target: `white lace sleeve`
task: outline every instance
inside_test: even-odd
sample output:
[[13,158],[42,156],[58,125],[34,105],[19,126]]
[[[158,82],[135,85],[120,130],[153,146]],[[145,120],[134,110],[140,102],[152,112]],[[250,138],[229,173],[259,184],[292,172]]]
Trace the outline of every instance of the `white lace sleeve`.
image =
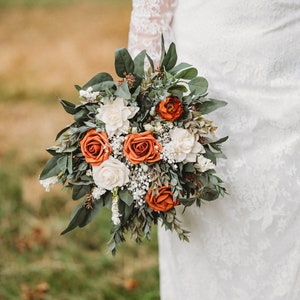
[[148,54],[157,62],[160,56],[161,34],[164,34],[165,44],[167,45],[174,40],[171,27],[176,0],[133,0],[132,3],[133,7],[131,17],[129,36],[129,43],[128,48],[130,53],[134,57],[142,50],[146,49]]

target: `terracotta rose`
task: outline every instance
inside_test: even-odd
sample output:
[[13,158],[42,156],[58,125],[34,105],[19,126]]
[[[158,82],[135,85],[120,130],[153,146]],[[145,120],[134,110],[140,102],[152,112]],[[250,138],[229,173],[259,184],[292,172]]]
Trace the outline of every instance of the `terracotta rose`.
[[153,191],[149,190],[145,198],[146,201],[151,209],[155,211],[165,212],[171,209],[175,206],[179,205],[179,201],[174,201],[173,196],[173,194],[170,186],[162,186],[158,188],[158,194],[153,195]]
[[172,122],[176,120],[182,115],[183,111],[182,104],[180,100],[176,97],[174,96],[170,96],[163,100],[161,101],[156,108],[157,113],[162,117],[162,119]]
[[81,151],[85,158],[86,162],[92,165],[93,166],[98,166],[104,161],[108,159],[112,151],[112,149],[110,145],[109,144],[107,134],[104,132],[98,132],[94,129],[90,129],[86,134],[84,138],[80,141]]
[[131,163],[136,164],[146,162],[152,163],[160,160],[160,152],[162,149],[162,147],[155,138],[151,132],[148,131],[140,133],[127,135],[124,144],[124,148],[123,150],[126,157]]

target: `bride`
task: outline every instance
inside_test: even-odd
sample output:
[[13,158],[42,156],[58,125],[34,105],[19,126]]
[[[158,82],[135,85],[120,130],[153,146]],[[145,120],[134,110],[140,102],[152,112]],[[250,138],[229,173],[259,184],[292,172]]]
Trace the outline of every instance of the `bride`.
[[207,203],[194,210],[190,208],[181,216],[183,227],[191,231],[190,243],[181,242],[175,234],[159,229],[160,292],[162,300],[210,300],[214,299],[221,300],[296,300],[300,299],[300,241],[298,237],[300,230],[300,34],[300,0],[173,0],[133,0],[129,40],[129,49],[134,56],[143,49],[147,49],[150,55],[158,58],[161,32],[169,42],[175,41],[180,61],[184,61],[198,67],[200,75],[209,80],[209,96],[228,101],[228,106],[213,113],[212,118],[220,128],[219,136],[229,135],[230,140],[222,147],[228,159],[218,162],[217,171],[225,183],[230,195],[218,200]]

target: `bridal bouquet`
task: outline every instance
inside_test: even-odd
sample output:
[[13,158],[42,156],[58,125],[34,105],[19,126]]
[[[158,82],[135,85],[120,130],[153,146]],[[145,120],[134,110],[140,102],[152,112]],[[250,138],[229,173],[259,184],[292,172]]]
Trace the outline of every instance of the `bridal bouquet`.
[[[125,48],[115,50],[115,64],[116,74],[121,78],[116,83],[109,73],[99,73],[81,87],[75,86],[82,100],[77,105],[65,100],[59,100],[66,112],[74,116],[74,122],[59,132],[56,138],[56,144],[47,150],[51,155],[40,176],[40,183],[49,191],[50,185],[58,183],[71,190],[73,200],[82,200],[71,215],[71,221],[62,234],[66,233],[77,227],[84,227],[97,216],[103,207],[109,208],[105,212],[111,214],[112,225],[109,249],[114,255],[118,245],[125,240],[125,233],[130,232],[133,239],[139,244],[143,238],[151,239],[151,227],[159,221],[166,229],[177,232],[179,238],[188,241],[188,232],[181,227],[176,210],[195,209],[205,200],[210,201],[224,195],[226,191],[215,171],[217,158],[222,157],[221,144],[226,141],[227,137],[219,139],[215,137],[216,126],[203,116],[227,104],[225,102],[207,97],[208,82],[205,78],[198,76],[196,68],[186,63],[176,65],[177,57],[175,44],[171,44],[167,52],[162,41],[162,52],[159,66],[155,68],[153,61],[144,50],[133,59]],[[145,60],[147,60],[148,70],[145,71]]]

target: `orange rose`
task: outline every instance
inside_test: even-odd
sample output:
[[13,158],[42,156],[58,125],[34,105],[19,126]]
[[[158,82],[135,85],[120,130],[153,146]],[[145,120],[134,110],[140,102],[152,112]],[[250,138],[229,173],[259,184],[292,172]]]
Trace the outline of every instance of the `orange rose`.
[[86,134],[84,138],[80,141],[81,151],[82,153],[85,157],[86,162],[92,165],[93,166],[98,166],[104,161],[108,159],[112,151],[112,149],[108,141],[107,134],[104,132],[98,132],[94,129],[90,129]]
[[154,137],[152,133],[148,131],[140,133],[127,135],[124,144],[124,148],[123,150],[126,157],[131,163],[136,164],[144,162],[148,162],[150,163],[155,162],[160,160],[160,151],[162,150],[162,146],[157,141]]
[[158,194],[154,195],[152,195],[152,190],[149,190],[145,198],[145,199],[149,206],[152,210],[157,211],[165,212],[171,209],[175,206],[179,205],[179,202],[173,200],[173,194],[170,186],[162,186],[158,188]]
[[164,100],[159,103],[156,109],[156,110],[164,120],[170,121],[173,122],[179,118],[182,115],[183,111],[182,104],[180,100],[177,97],[173,96],[169,96]]

